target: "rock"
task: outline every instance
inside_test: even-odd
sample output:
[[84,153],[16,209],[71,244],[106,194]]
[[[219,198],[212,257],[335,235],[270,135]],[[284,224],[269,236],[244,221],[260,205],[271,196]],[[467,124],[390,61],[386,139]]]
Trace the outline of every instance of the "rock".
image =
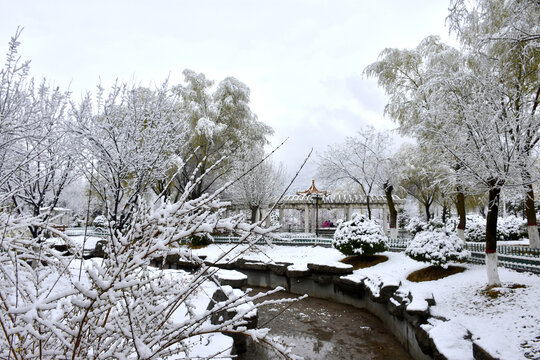
[[311,270],[307,268],[300,268],[292,266],[288,266],[286,272],[286,276],[290,278],[294,278],[305,277],[309,276],[311,274]]
[[[240,333],[228,334],[233,338],[234,346],[234,354],[241,354],[247,351],[248,341],[249,337]],[[234,309],[230,309],[228,310],[223,310],[212,314],[210,320],[212,325],[218,325],[235,317],[238,312]],[[221,288],[218,288],[214,293],[210,302],[206,310],[212,310],[217,303],[229,300],[229,298]],[[258,315],[256,311],[250,316],[245,316],[244,319],[247,323],[241,326],[250,329],[256,328],[258,321]]]
[[240,260],[236,262],[236,267],[240,269],[252,270],[256,270],[263,271],[268,270],[268,264],[260,262],[257,262],[241,261]]
[[228,285],[234,288],[241,288],[246,285],[247,285],[247,281],[248,277],[240,272],[233,270],[219,270],[216,275],[218,280],[221,285]]
[[333,277],[333,276],[325,274],[313,274],[312,277],[313,281],[318,284],[321,285],[327,285],[332,283]]
[[105,250],[107,243],[107,241],[105,240],[99,240],[96,244],[95,248],[94,249],[90,254],[90,257],[106,258],[107,256]]
[[331,274],[336,275],[347,275],[353,273],[353,266],[347,264],[337,265],[335,266],[327,264],[321,264],[307,263],[307,267],[314,272],[319,273]]
[[292,263],[280,262],[276,263],[269,263],[267,268],[277,275],[283,276],[286,274],[287,268],[290,265],[292,265]]
[[388,302],[389,300],[394,294],[399,287],[399,285],[383,285],[380,290],[379,302]]
[[362,297],[365,293],[365,289],[363,284],[363,280],[359,281],[354,280],[346,277],[342,277],[335,279],[334,283],[335,283],[336,287],[344,292],[356,295],[358,297]]
[[499,360],[499,358],[497,358],[488,353],[488,352],[479,345],[477,343],[473,342],[473,358],[476,360]]
[[417,341],[419,346],[423,353],[429,356],[433,356],[433,343],[427,331],[420,325],[420,326],[416,327],[415,330],[415,337]]
[[398,319],[403,320],[404,316],[405,309],[408,302],[398,296],[392,296],[389,300],[387,304],[389,312],[393,315],[397,317]]

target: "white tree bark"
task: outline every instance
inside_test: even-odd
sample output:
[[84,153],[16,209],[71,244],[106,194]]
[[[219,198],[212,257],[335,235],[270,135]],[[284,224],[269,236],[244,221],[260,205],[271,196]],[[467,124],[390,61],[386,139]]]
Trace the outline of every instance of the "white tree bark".
[[396,228],[390,228],[390,238],[393,239],[397,239],[398,235],[398,229]]
[[531,225],[527,226],[527,227],[530,244],[530,248],[536,249],[540,249],[540,238],[538,230],[538,225]]
[[492,253],[486,253],[486,266],[488,281],[488,286],[501,286],[501,282],[499,278],[498,271],[498,256],[496,252]]
[[457,232],[458,237],[464,241],[466,241],[465,236],[465,234],[464,229],[459,229],[458,227]]

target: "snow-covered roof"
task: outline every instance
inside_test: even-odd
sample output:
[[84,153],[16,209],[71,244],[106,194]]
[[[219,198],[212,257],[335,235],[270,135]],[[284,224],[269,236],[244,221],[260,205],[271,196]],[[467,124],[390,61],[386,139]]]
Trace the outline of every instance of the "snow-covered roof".
[[[354,205],[367,205],[367,198],[365,195],[355,194],[346,194],[342,193],[340,194],[325,196],[321,197],[322,204],[331,204]],[[313,203],[314,199],[310,196],[304,195],[285,195],[279,203],[286,204],[300,204]],[[385,205],[387,204],[385,196],[381,195],[370,195],[370,204],[378,204]],[[400,203],[404,201],[398,197],[394,196],[393,198],[396,203]]]

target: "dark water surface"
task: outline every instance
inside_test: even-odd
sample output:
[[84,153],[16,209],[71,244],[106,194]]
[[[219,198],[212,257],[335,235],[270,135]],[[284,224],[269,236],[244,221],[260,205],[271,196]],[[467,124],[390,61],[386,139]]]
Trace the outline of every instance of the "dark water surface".
[[[259,327],[266,327],[271,329],[270,336],[280,336],[281,341],[292,348],[292,353],[301,356],[305,359],[374,359],[412,359],[393,335],[385,329],[380,320],[373,315],[363,310],[350,306],[314,298],[308,298],[295,303],[284,311],[289,304],[281,304],[259,309]],[[255,344],[248,348],[248,352],[239,356],[238,359],[247,360],[263,360],[279,358],[275,353],[259,345]],[[293,297],[291,294],[281,292],[268,297],[274,299]],[[282,310],[280,315],[265,325],[267,321],[279,314]],[[265,289],[255,288],[255,294]]]

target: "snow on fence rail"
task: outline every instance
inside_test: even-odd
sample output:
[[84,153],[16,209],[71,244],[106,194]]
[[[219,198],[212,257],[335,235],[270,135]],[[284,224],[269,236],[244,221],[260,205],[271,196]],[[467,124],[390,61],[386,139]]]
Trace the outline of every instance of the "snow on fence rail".
[[[314,246],[314,245],[326,247],[332,247],[332,238],[317,237],[297,236],[284,236],[280,239],[270,239],[271,243],[277,245],[283,245]],[[239,237],[235,236],[214,236],[214,243],[234,243],[239,241]],[[266,240],[261,238],[255,243],[261,245],[266,244]]]
[[[98,237],[102,237],[104,238],[108,237],[108,231],[104,230],[98,230],[89,228],[88,230],[87,228],[86,236]],[[64,231],[67,236],[82,236],[86,233],[84,233],[84,228],[66,228]]]

